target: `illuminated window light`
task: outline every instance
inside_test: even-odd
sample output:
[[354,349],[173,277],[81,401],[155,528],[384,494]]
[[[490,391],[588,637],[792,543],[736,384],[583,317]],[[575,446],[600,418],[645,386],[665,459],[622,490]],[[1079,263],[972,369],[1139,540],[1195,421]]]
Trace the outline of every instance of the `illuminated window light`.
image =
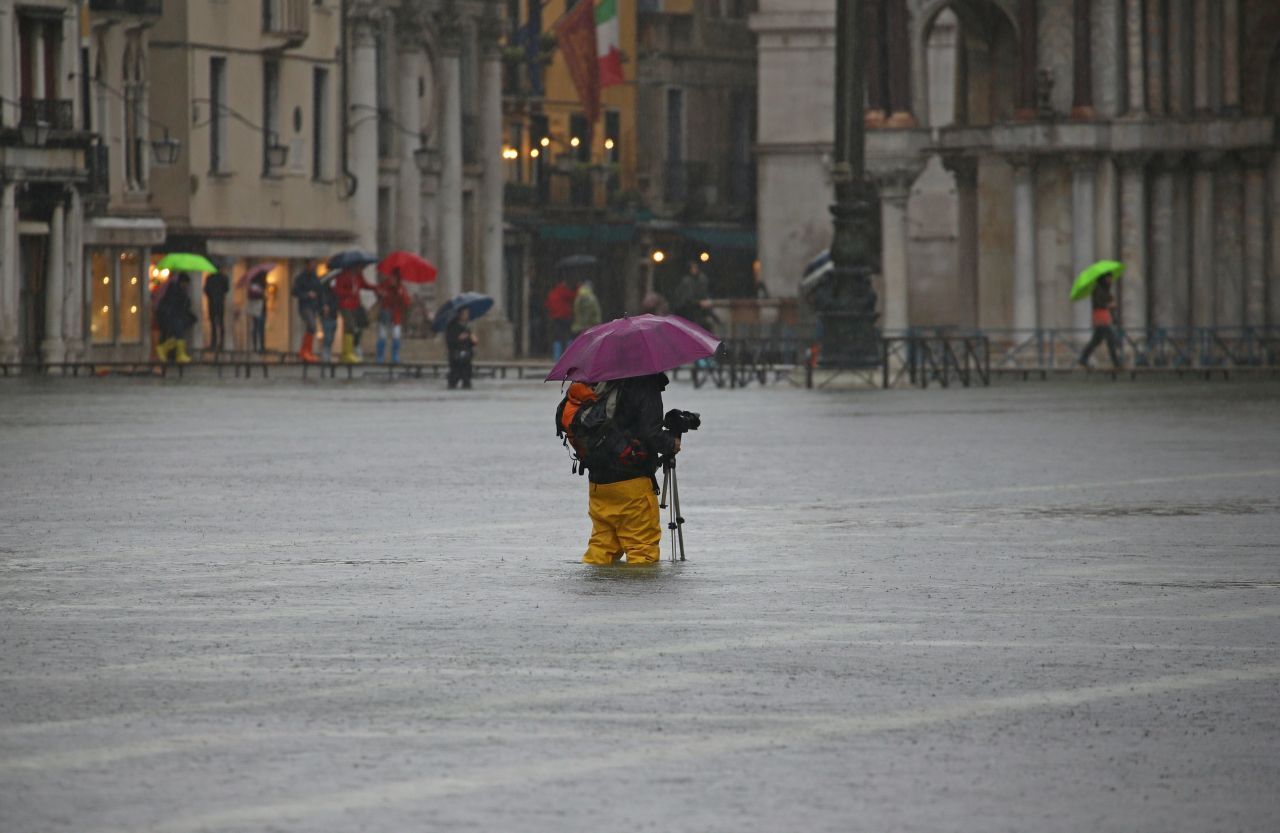
[[138,310],[138,308],[135,304],[130,307],[130,313],[132,314],[136,314]]
[[131,279],[130,284],[135,286],[138,282],[138,277],[134,275]]
[[571,138],[570,143],[571,147],[577,148],[580,144],[580,139],[576,136]]
[[550,138],[545,136],[541,138],[539,143],[541,147],[548,147],[550,143]]
[[652,254],[652,260],[656,263],[660,263],[664,261],[666,257],[665,253],[660,250],[655,250]]
[[101,310],[103,314],[107,314],[109,311],[109,305],[104,305]]
[[702,251],[699,256],[699,260],[704,263],[708,262],[710,259],[710,255],[707,251]]
[[540,152],[538,148],[531,149],[529,154],[531,158],[537,158],[540,156]]
[[110,280],[109,276],[103,276],[102,281],[103,285],[109,284]]
[[611,138],[606,138],[604,144],[605,150],[612,150],[615,146],[615,141]]

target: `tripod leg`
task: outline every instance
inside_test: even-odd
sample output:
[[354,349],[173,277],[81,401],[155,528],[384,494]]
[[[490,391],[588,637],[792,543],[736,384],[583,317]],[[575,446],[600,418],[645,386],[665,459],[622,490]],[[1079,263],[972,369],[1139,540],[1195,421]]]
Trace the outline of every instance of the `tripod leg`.
[[[671,501],[675,516],[675,533],[678,537],[679,547],[679,560],[683,562],[685,559],[685,551],[683,533],[683,527],[684,519],[681,514],[679,502],[678,487],[675,470],[672,468],[671,477],[672,481],[671,486]],[[675,554],[673,549],[673,560]]]

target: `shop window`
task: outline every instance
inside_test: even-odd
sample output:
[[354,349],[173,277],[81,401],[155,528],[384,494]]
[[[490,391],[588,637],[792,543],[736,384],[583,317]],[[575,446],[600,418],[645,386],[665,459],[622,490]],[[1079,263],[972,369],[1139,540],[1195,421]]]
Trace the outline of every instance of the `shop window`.
[[142,321],[145,313],[142,301],[143,273],[141,254],[137,249],[130,249],[120,254],[117,286],[119,331],[120,335],[119,339],[121,343],[136,344],[142,341]]
[[91,257],[91,312],[90,321],[91,341],[96,344],[113,343],[115,338],[113,308],[115,272],[113,260],[108,250],[94,250]]

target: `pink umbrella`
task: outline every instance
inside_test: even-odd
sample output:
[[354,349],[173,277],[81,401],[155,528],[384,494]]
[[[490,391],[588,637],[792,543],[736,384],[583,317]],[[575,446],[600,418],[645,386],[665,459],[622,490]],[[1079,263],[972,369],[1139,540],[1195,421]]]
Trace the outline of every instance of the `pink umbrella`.
[[545,380],[571,380],[591,383],[660,373],[713,355],[721,343],[719,339],[701,327],[679,316],[643,315],[617,319],[593,327],[578,335]]
[[256,278],[265,275],[277,267],[277,263],[260,263],[250,268],[236,281],[236,288],[242,288]]
[[406,251],[395,251],[379,262],[377,268],[380,273],[389,275],[397,272],[404,283],[427,283],[434,282],[437,277],[437,268],[428,261],[416,255]]

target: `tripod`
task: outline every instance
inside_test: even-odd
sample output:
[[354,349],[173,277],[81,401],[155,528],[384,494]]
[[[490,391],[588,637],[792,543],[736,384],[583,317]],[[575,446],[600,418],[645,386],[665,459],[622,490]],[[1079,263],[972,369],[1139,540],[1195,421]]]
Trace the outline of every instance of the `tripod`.
[[685,519],[681,516],[675,456],[664,458],[662,465],[664,473],[659,508],[668,510],[668,522],[667,526],[671,533],[671,561],[676,561],[676,550],[678,541],[679,561],[685,561],[685,553],[683,533],[683,526]]

